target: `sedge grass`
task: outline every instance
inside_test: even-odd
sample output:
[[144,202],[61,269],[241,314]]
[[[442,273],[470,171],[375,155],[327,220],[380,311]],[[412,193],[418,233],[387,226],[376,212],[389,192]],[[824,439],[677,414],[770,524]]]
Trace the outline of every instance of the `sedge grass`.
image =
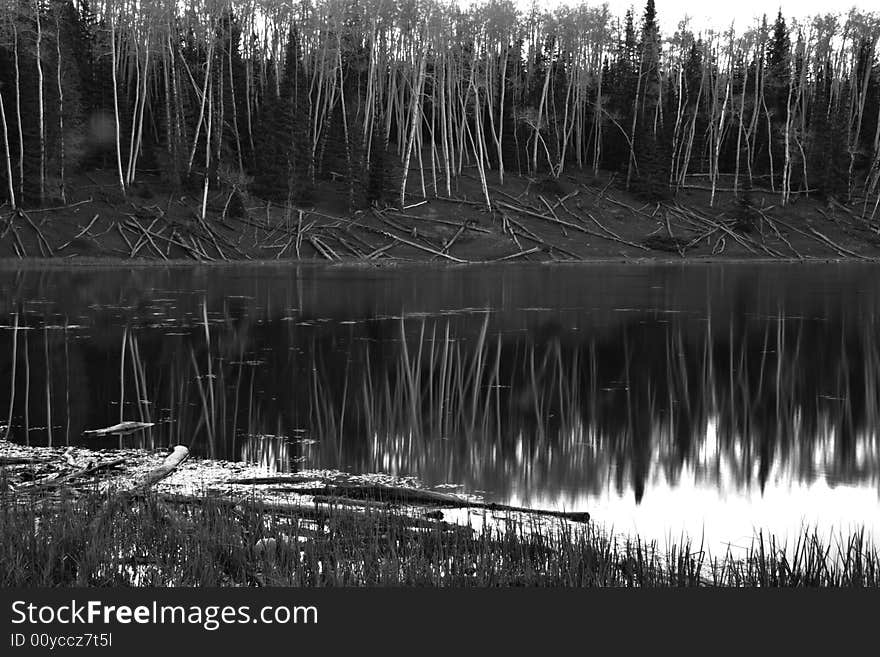
[[[665,548],[639,537],[621,538],[590,525],[564,525],[553,530],[537,525],[486,525],[479,531],[438,522],[435,527],[413,527],[409,517],[392,510],[368,510],[363,513],[331,510],[313,526],[314,519],[267,512],[258,501],[232,506],[207,495],[196,504],[179,505],[156,496],[134,499],[91,492],[79,495],[26,500],[3,492],[0,510],[0,587],[69,586],[385,586],[491,587],[498,586],[608,587],[875,587],[880,585],[880,552],[863,530],[835,540],[823,540],[817,531],[805,531],[792,549],[761,533],[743,554],[714,557],[685,537]],[[262,538],[275,539],[271,552],[257,549]]]

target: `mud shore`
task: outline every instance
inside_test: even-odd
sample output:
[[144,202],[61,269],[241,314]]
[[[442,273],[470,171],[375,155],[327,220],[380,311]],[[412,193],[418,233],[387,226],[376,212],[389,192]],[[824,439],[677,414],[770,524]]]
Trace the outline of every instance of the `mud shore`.
[[415,188],[403,206],[350,211],[345,206],[344,183],[320,183],[315,204],[308,207],[284,207],[221,189],[209,195],[204,218],[199,194],[168,190],[159,177],[146,175],[123,196],[112,184],[112,175],[92,172],[79,180],[63,205],[21,210],[0,207],[0,266],[160,264],[333,262],[385,266],[407,263],[456,264],[499,262],[641,262],[872,261],[880,259],[880,231],[870,219],[870,203],[847,204],[797,196],[784,208],[771,190],[752,190],[746,199],[721,190],[710,204],[711,192],[702,185],[682,189],[675,198],[648,203],[617,186],[615,176],[569,175],[543,181],[508,175],[503,186],[490,184],[490,208],[485,203],[478,183],[465,175],[452,195],[423,196]]

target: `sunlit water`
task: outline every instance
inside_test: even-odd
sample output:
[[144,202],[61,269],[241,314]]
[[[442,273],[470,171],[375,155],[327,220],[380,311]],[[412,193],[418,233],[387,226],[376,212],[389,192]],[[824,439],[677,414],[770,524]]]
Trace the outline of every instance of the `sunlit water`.
[[[805,526],[845,532],[863,525],[875,539],[880,535],[880,344],[880,268],[868,265],[620,265],[370,269],[362,268],[277,267],[86,269],[0,272],[0,425],[11,416],[11,439],[30,444],[161,447],[182,442],[196,455],[263,464],[269,472],[325,468],[417,478],[424,486],[483,495],[488,500],[523,506],[590,512],[598,523],[662,542],[686,534],[716,551],[748,544],[757,529],[790,538]],[[156,422],[153,428],[126,436],[98,438],[82,433],[124,420]]]

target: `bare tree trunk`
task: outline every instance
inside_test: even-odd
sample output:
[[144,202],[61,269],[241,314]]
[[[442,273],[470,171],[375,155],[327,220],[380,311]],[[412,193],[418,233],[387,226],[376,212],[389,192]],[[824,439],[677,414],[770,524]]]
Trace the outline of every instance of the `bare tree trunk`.
[[18,155],[19,191],[19,201],[24,200],[24,144],[22,123],[21,104],[20,69],[19,60],[18,37],[17,28],[13,19],[12,26],[14,41],[15,83],[15,93],[16,115],[17,129],[19,146]]
[[631,125],[631,129],[629,137],[630,143],[630,150],[627,171],[626,188],[629,189],[631,182],[633,167],[635,160],[634,146],[635,142],[635,132],[637,124],[638,110],[638,104],[641,88],[642,68],[644,57],[639,57],[639,64],[636,92],[633,101],[633,116]]
[[[213,109],[212,82],[208,76],[205,93],[208,98],[206,136],[204,183],[200,217],[203,223],[206,217],[206,210],[210,176],[211,157],[212,127]],[[210,70],[210,62],[208,67]]]
[[40,13],[39,0],[35,0],[36,31],[36,64],[38,83],[37,93],[38,97],[38,116],[40,155],[39,188],[39,194],[41,202],[45,199],[46,167],[46,151],[43,82],[42,57],[41,53],[42,31]]
[[737,143],[736,152],[736,159],[733,188],[735,196],[739,192],[739,182],[741,157],[742,141],[744,130],[743,121],[745,98],[747,93],[748,71],[746,72],[743,82],[743,88],[741,92],[741,100],[738,121]]
[[59,158],[60,180],[60,194],[63,204],[67,202],[66,196],[65,173],[64,124],[64,97],[62,83],[62,64],[61,41],[61,34],[60,23],[58,15],[60,9],[56,6],[55,15],[56,45],[57,71],[57,86],[59,98],[59,145],[60,149]]
[[14,187],[14,181],[8,134],[8,128],[2,92],[2,88],[0,88],[0,124],[2,124],[4,148],[8,187],[8,192],[11,208],[17,209]]
[[791,103],[793,79],[790,75],[786,107],[785,142],[784,161],[782,187],[782,196],[781,203],[783,206],[787,205],[790,197],[791,173],[791,118],[792,112]]
[[401,209],[405,206],[405,198],[406,186],[412,149],[415,141],[416,133],[421,121],[421,96],[426,74],[426,68],[427,52],[422,52],[417,81],[413,92],[414,96],[412,104],[413,108],[409,140],[408,138],[403,164],[400,204]]
[[602,127],[601,129],[602,101],[603,69],[600,65],[598,76],[597,96],[595,105],[594,128],[594,142],[593,165],[593,170],[594,176],[598,176],[599,167],[601,155]]
[[[214,39],[211,38],[208,45],[206,69],[203,90],[201,94],[201,98],[199,116],[197,122],[195,135],[193,139],[192,147],[188,161],[187,168],[187,174],[191,173],[194,159],[198,144],[201,127],[203,123],[206,104],[208,97],[208,93],[213,55]],[[210,144],[210,132],[206,136],[206,141]]]
[[548,62],[542,93],[539,105],[536,123],[534,127],[535,134],[534,138],[532,154],[532,175],[537,175],[537,160],[538,144],[540,137],[540,128],[547,97],[551,75],[552,67],[552,62]]
[[[733,59],[731,53],[729,69],[725,82],[725,94],[721,109],[715,134],[715,139],[713,145],[713,160],[711,174],[711,186],[710,207],[714,207],[714,203],[717,183],[719,164],[719,158],[724,132],[724,125],[728,100],[730,98],[732,83],[732,73]],[[717,91],[713,93],[713,108],[714,106],[714,101],[717,97]],[[713,125],[714,123],[714,110],[713,112]]]
[[120,129],[117,75],[117,54],[115,24],[115,19],[110,17],[111,67],[113,93],[115,128],[115,143],[118,175],[121,192],[125,195],[126,189],[122,168],[121,146],[120,143],[121,138]]

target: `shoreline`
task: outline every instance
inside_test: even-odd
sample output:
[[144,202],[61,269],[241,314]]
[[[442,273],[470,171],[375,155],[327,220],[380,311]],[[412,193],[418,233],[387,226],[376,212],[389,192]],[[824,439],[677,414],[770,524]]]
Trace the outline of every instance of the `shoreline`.
[[[187,460],[141,491],[112,486],[115,481],[152,475],[166,449],[94,450],[26,447],[0,439],[0,497],[4,501],[0,525],[9,539],[0,551],[0,587],[61,586],[182,586],[210,584],[216,586],[304,586],[352,584],[352,573],[368,564],[356,584],[370,586],[409,586],[429,583],[455,587],[543,585],[577,587],[685,586],[690,587],[824,587],[877,586],[878,547],[873,537],[856,527],[845,533],[832,528],[825,539],[817,528],[803,530],[803,545],[811,557],[802,559],[774,535],[756,531],[751,546],[719,555],[687,535],[662,546],[650,537],[612,532],[605,521],[546,518],[544,523],[519,512],[500,516],[489,507],[493,522],[476,532],[473,519],[464,523],[459,516],[444,517],[441,504],[318,499],[308,502],[275,502],[261,495],[261,481],[241,477],[264,469],[260,466],[200,459]],[[204,488],[186,493],[174,479],[194,483],[205,466],[223,487],[241,490],[220,493]],[[143,553],[143,536],[159,531],[148,554],[129,563],[117,555]],[[453,567],[442,573],[428,556],[439,550]],[[217,553],[232,555],[220,564],[199,557]],[[302,478],[301,485],[331,473],[315,472]],[[59,540],[69,547],[65,553],[52,549]],[[365,477],[366,488],[376,488],[370,476]],[[134,471],[119,475],[120,466]],[[399,490],[431,491],[416,487]],[[335,473],[357,480],[360,476]],[[839,554],[830,549],[835,540]]]
[[253,260],[210,261],[140,259],[130,260],[110,257],[98,258],[30,258],[24,259],[0,258],[0,271],[80,268],[79,269],[171,268],[200,268],[222,269],[241,267],[287,269],[292,267],[370,269],[408,269],[441,268],[449,269],[489,267],[568,267],[621,265],[644,266],[711,266],[724,265],[737,266],[755,264],[796,265],[801,266],[830,265],[880,265],[880,256],[868,259],[856,258],[819,258],[802,260],[791,258],[716,258],[708,257],[623,259],[619,258],[596,258],[562,261],[556,260],[520,262],[470,261],[463,263],[450,263],[400,260],[375,262],[352,259],[331,261],[312,259],[278,261],[273,259]]
[[650,203],[613,184],[614,174],[599,179],[587,173],[569,174],[543,186],[528,178],[508,175],[502,188],[493,184],[488,206],[481,198],[479,185],[464,177],[452,198],[411,196],[414,202],[402,208],[377,206],[350,211],[338,183],[321,182],[313,207],[278,206],[243,193],[237,213],[227,212],[229,190],[214,190],[204,219],[186,189],[172,189],[156,174],[145,174],[128,197],[114,196],[111,172],[88,174],[89,184],[79,185],[65,206],[25,210],[0,207],[0,269],[94,266],[290,265],[320,265],[373,267],[512,264],[622,264],[809,263],[880,262],[880,233],[870,220],[841,204],[807,197],[782,208],[760,193],[746,199],[731,193],[718,193],[713,200],[704,191],[684,189],[674,198]]

